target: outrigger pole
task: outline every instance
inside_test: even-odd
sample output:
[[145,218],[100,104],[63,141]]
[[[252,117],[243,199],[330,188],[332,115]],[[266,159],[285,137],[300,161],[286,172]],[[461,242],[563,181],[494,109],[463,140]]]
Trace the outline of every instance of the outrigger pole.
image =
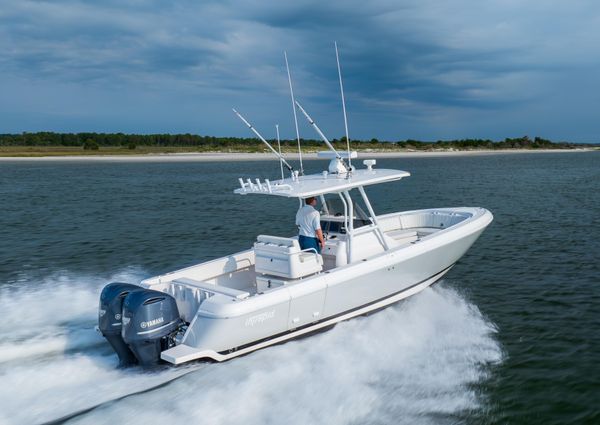
[[344,119],[345,130],[347,146],[348,158],[349,169],[351,170],[352,168],[351,164],[350,145],[348,126],[345,102],[344,91],[341,72],[341,68],[339,58],[337,43],[338,42],[334,41],[338,71],[342,102]]
[[304,114],[311,126],[313,126],[330,150],[334,152],[337,158],[343,161],[343,159],[320,129],[315,122],[308,114],[304,109],[299,103],[297,100],[295,103],[302,113]]
[[236,109],[232,108],[233,112],[247,125],[249,129],[253,131],[260,140],[274,153],[287,168],[292,174],[294,171],[293,167],[284,159],[282,155],[275,150],[262,136],[239,112]]
[[[281,154],[281,148],[280,139],[279,126],[280,125],[276,124],[276,132],[278,145],[278,149],[280,156]],[[280,158],[281,179],[282,180],[284,180],[283,164]]]
[[298,148],[300,167],[300,175],[304,174],[303,166],[301,149],[300,142],[299,130],[295,105],[294,106],[295,101],[292,83],[286,50],[284,54],[288,79],[290,90],[292,106],[295,126]]

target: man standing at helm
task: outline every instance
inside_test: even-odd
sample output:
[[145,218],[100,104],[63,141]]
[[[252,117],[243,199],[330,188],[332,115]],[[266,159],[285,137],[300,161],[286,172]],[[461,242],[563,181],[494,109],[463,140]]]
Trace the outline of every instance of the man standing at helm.
[[309,197],[304,200],[306,204],[299,209],[296,215],[296,224],[299,228],[299,242],[301,249],[314,248],[319,254],[324,246],[325,242],[320,224],[320,214],[315,208],[317,201],[315,197]]

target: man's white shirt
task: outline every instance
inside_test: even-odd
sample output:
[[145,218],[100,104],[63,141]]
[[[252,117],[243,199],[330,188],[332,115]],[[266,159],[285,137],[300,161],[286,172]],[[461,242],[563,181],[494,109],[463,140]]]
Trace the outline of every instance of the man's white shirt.
[[315,208],[310,205],[305,205],[299,209],[296,215],[296,224],[299,228],[299,234],[303,236],[316,238],[316,230],[320,229],[320,214]]

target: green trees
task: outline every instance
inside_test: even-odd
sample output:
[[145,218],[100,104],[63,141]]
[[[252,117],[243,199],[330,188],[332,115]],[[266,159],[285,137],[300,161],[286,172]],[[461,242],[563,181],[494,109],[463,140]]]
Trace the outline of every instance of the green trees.
[[84,142],[83,149],[86,150],[98,150],[99,148],[99,147],[98,143],[90,138],[89,138]]
[[[163,148],[174,147],[187,147],[203,151],[243,151],[262,152],[265,148],[257,138],[218,137],[189,134],[150,134],[146,135],[115,133],[61,133],[45,132],[29,133],[25,132],[20,134],[0,134],[0,146],[47,146],[82,147],[87,150],[95,150],[101,147],[118,147],[134,149],[144,146]],[[487,139],[439,140],[435,142],[428,142],[410,139],[395,142],[381,141],[375,138],[368,140],[351,140],[352,149],[367,149],[390,150],[399,149],[420,150],[453,149],[467,150],[472,149],[532,149],[571,148],[579,145],[562,142],[558,144],[537,136],[532,139],[527,136],[515,138],[508,138],[497,142]],[[312,150],[325,149],[323,141],[312,139],[301,139],[302,148]],[[346,136],[331,140],[335,147],[344,150],[346,146]],[[296,140],[282,140],[282,147],[295,151]]]

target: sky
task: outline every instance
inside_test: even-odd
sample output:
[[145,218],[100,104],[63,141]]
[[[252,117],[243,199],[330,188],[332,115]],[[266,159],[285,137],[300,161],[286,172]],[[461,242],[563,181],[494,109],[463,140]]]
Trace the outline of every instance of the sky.
[[[337,40],[342,65],[350,139],[406,140],[445,140],[467,138],[503,139],[507,137],[538,136],[557,141],[600,142],[600,3],[596,0],[394,0],[263,1],[57,0],[50,1],[0,0],[0,133],[19,133],[24,131],[158,133],[189,133],[218,136],[252,137],[230,109],[235,106],[266,138],[274,138],[277,123],[284,139],[296,136],[283,52],[287,51],[297,100],[303,105],[330,139],[345,135],[334,45]],[[301,137],[317,138],[302,116],[298,116]]]

